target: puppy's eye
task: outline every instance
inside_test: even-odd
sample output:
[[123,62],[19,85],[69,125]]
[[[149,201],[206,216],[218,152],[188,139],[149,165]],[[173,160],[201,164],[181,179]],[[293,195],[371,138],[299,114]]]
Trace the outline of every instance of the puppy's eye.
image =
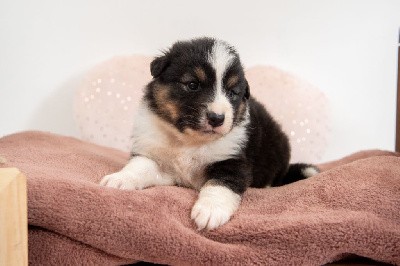
[[231,91],[230,89],[228,93],[230,97],[233,97],[239,95],[241,91],[239,87],[235,87],[231,89]]
[[187,85],[187,86],[190,90],[195,91],[199,89],[199,83],[195,82],[189,82]]

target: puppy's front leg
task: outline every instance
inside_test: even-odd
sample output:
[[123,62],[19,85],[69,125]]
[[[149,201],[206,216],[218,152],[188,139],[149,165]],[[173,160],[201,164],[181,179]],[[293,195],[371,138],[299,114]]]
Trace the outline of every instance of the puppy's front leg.
[[249,185],[250,181],[250,172],[242,161],[234,159],[231,159],[215,163],[206,169],[206,173],[208,180],[203,186],[200,191],[198,199],[192,209],[191,217],[195,222],[199,230],[205,229],[212,230],[228,222],[231,217],[238,208],[241,201],[241,196]]
[[166,174],[161,172],[157,163],[150,159],[146,157],[140,156],[133,156],[130,160],[126,166],[120,171],[106,176],[101,180],[100,185],[110,187],[122,189],[140,190],[152,186],[157,186],[174,185],[174,180],[170,176]]

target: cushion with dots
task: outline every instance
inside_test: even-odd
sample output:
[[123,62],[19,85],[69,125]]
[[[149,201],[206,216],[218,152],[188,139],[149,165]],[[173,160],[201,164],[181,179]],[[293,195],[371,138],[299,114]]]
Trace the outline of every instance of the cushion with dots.
[[[74,114],[82,139],[98,144],[115,148],[126,151],[130,150],[131,129],[134,122],[134,115],[143,94],[143,90],[151,78],[149,66],[152,58],[140,55],[115,57],[96,66],[86,74],[81,84],[77,89],[74,101]],[[309,162],[320,161],[321,157],[326,149],[330,118],[327,98],[322,91],[303,80],[291,74],[272,66],[258,66],[247,69],[246,76],[250,85],[251,94],[262,102],[280,124],[290,139],[292,150],[292,162],[300,161]]]
[[86,74],[76,92],[74,102],[74,116],[81,134],[81,139],[98,144],[115,148],[126,151],[130,150],[130,138],[134,115],[143,94],[143,90],[147,83],[151,80],[151,76],[149,66],[151,61],[150,57],[136,55],[132,56],[123,56],[115,57],[96,66]]

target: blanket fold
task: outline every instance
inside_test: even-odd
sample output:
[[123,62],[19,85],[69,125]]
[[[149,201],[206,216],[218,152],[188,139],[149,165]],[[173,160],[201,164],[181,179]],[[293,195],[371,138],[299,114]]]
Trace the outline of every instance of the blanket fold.
[[129,158],[129,154],[109,148],[99,146],[68,137],[40,132],[25,132],[0,138],[0,156],[7,160],[1,167],[18,167],[28,178],[29,261],[33,265],[62,265],[92,264],[111,265],[132,263],[139,260],[172,265],[191,265],[210,264],[233,265],[259,264],[268,265],[321,265],[335,260],[347,254],[353,254],[388,263],[400,264],[400,154],[384,151],[366,151],[348,156],[340,160],[320,165],[323,172],[311,178],[281,187],[265,189],[250,189],[245,193],[241,206],[230,222],[213,231],[198,231],[190,218],[190,210],[197,197],[197,191],[180,187],[156,187],[138,191],[124,191],[101,187],[97,184],[104,175],[119,170]]

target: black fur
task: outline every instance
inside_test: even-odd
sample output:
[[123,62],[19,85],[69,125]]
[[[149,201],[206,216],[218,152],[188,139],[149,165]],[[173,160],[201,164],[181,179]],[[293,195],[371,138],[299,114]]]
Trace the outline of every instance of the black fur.
[[252,181],[251,186],[260,188],[273,184],[274,180],[283,178],[287,172],[290,156],[290,148],[288,139],[279,126],[272,117],[261,104],[251,97],[249,102],[250,112],[250,123],[248,127],[249,139],[246,149],[246,157],[248,164],[252,169]]
[[295,163],[297,164],[290,164],[287,173],[282,177],[284,178],[276,178],[273,183],[272,186],[280,186],[292,183],[301,180],[308,178],[301,172],[305,169],[308,168],[314,168],[318,173],[319,169],[314,166],[309,164],[299,163]]
[[[283,185],[306,178],[300,171],[310,165],[300,164],[289,167],[290,153],[289,140],[280,127],[266,110],[263,105],[250,96],[250,89],[243,70],[238,54],[232,47],[228,46],[229,53],[235,56],[233,62],[226,72],[223,81],[224,91],[228,97],[234,111],[234,117],[233,126],[237,126],[245,117],[246,104],[248,103],[250,121],[246,128],[248,137],[241,153],[233,158],[223,161],[219,161],[207,166],[205,170],[205,180],[212,180],[225,185],[240,195],[250,186],[259,188],[267,186],[276,186]],[[152,111],[183,133],[189,128],[196,131],[202,131],[200,118],[205,108],[205,104],[211,100],[216,80],[215,71],[206,59],[216,41],[210,38],[202,38],[189,41],[176,43],[160,57],[155,58],[151,65],[151,73],[154,79],[146,88],[145,99]],[[238,78],[233,88],[227,88],[228,79],[233,76]],[[194,90],[190,89],[189,84],[194,82],[199,86]],[[206,78],[200,81],[203,72]],[[200,76],[195,70],[201,69]]]

